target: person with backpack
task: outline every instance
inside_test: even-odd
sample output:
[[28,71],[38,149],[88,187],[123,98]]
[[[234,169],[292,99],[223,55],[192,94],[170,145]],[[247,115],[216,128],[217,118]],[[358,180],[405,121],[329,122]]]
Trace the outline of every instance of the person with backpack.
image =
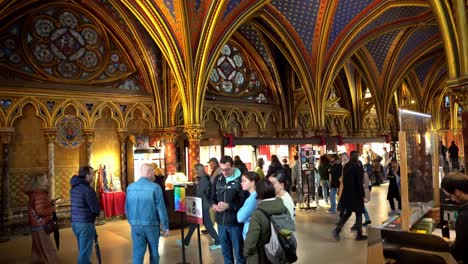
[[[277,239],[282,235],[279,234],[275,234],[274,224],[278,224],[280,222],[282,229],[287,230],[283,224],[284,221],[275,221],[276,217],[283,218],[289,220],[290,225],[292,221],[287,209],[280,198],[276,197],[275,189],[272,183],[266,179],[257,181],[256,188],[258,204],[257,208],[253,213],[251,219],[248,233],[244,243],[244,254],[248,263],[270,264],[271,263],[291,263],[297,260],[297,256],[294,255],[295,259],[291,260],[287,260],[286,252],[281,244]],[[276,241],[276,247],[269,247],[270,249],[274,249],[272,253],[264,246],[271,243],[272,241]],[[280,256],[272,259],[271,255],[273,255],[278,252]],[[291,246],[294,251],[297,247]],[[295,230],[289,230],[293,232]],[[294,238],[292,233],[291,236]],[[284,244],[288,246],[289,244]]]
[[216,221],[218,225],[218,232],[220,239],[225,264],[234,264],[234,255],[237,263],[245,263],[245,259],[242,251],[243,247],[243,240],[242,233],[243,225],[237,221],[237,211],[243,206],[245,199],[249,196],[248,192],[242,190],[241,183],[241,173],[239,169],[233,167],[233,159],[229,156],[225,156],[220,159],[221,174],[215,178],[211,195],[211,201],[212,207],[215,212]]
[[275,189],[276,196],[282,199],[282,200],[290,215],[293,220],[295,219],[295,205],[290,195],[285,189],[285,188],[287,181],[284,171],[277,171],[277,172],[271,175],[268,179],[273,185]]
[[[206,229],[210,235],[214,240],[214,244],[209,247],[210,250],[213,250],[221,248],[221,245],[219,237],[216,231],[213,226],[210,216],[209,209],[210,211],[210,205],[209,198],[211,194],[212,185],[210,180],[210,176],[206,174],[205,169],[203,164],[196,164],[194,167],[194,173],[197,177],[199,183],[198,184],[195,193],[196,197],[202,198],[202,205],[203,223]],[[183,241],[179,240],[175,241],[178,245],[182,245],[182,241],[185,247],[188,247],[193,233],[197,227],[197,224],[190,224],[189,230],[186,236]]]

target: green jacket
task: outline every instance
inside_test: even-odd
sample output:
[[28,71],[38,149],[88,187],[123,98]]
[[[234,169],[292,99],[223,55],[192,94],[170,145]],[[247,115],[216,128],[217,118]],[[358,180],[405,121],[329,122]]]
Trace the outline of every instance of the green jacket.
[[[249,229],[244,243],[244,254],[247,260],[247,264],[252,263],[270,263],[266,257],[264,251],[264,245],[269,242],[271,234],[271,227],[270,222],[268,219],[260,210],[256,209],[253,213],[251,218],[250,223]],[[289,213],[286,207],[285,207],[281,198],[274,198],[270,199],[267,199],[260,201],[257,207],[262,209],[272,215],[277,215],[285,213]]]

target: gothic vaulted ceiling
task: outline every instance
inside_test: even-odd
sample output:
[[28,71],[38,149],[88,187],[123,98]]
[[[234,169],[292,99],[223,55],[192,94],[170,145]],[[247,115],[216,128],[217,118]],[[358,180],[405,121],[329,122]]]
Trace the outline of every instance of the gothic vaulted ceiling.
[[[132,49],[147,49],[152,46],[156,47],[169,66],[183,111],[183,117],[186,124],[201,124],[202,110],[208,87],[220,87],[213,83],[213,72],[227,43],[237,46],[235,52],[242,52],[267,90],[264,94],[273,97],[267,101],[279,105],[283,112],[291,112],[282,121],[288,126],[295,125],[286,120],[299,118],[284,104],[301,104],[310,111],[311,126],[319,129],[324,127],[327,102],[332,93],[340,97],[340,104],[351,112],[360,112],[356,90],[369,91],[374,99],[370,104],[377,114],[380,128],[386,130],[386,117],[402,99],[395,100],[395,95],[401,95],[403,85],[415,103],[415,109],[424,112],[437,111],[433,103],[442,104],[446,80],[461,74],[459,64],[465,65],[467,60],[457,55],[456,34],[440,21],[453,21],[453,7],[449,1],[435,0],[262,0],[157,0],[152,1],[114,0],[90,0],[86,1],[59,1],[66,4],[91,6],[89,17],[100,16],[106,28],[95,28],[98,35],[119,26],[125,29],[110,34],[113,38],[123,40],[129,43],[136,37],[140,43],[128,51],[121,45],[114,48],[122,59],[128,59],[133,54],[144,53],[147,60],[157,52],[137,51]],[[149,76],[154,67],[143,61],[128,65],[130,72],[139,72],[139,77],[145,80],[147,86],[158,86],[158,81]],[[23,1],[0,1],[0,13],[5,13]],[[164,100],[159,88],[151,88],[157,100]],[[35,5],[44,1],[28,1]],[[61,66],[56,64],[56,71],[60,72]],[[101,9],[107,11],[99,13],[95,9]],[[355,123],[354,128],[358,129],[360,125]],[[50,20],[55,25],[60,22]],[[97,52],[99,58],[105,56]],[[109,18],[111,12],[115,18]]]

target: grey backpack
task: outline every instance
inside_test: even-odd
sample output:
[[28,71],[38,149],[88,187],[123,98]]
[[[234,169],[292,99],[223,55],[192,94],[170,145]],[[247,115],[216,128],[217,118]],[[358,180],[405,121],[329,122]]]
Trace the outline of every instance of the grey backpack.
[[297,246],[297,241],[294,235],[295,227],[294,221],[287,210],[283,214],[277,215],[272,215],[260,208],[256,208],[260,211],[269,219],[271,228],[271,232],[270,241],[265,244],[264,248],[266,256],[269,261],[274,264],[293,263],[297,261],[297,256],[296,252]]

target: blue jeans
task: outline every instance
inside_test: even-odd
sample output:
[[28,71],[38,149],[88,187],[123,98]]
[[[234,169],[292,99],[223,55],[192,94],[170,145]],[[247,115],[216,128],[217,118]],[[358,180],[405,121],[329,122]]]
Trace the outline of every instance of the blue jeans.
[[322,191],[323,197],[326,202],[328,202],[328,197],[329,181],[327,180],[320,180],[320,184],[322,187]]
[[146,251],[146,247],[148,246],[150,254],[150,264],[159,264],[159,257],[158,248],[160,233],[160,226],[153,226],[131,225],[131,235],[133,243],[133,253],[132,263],[137,264],[142,264]]
[[369,221],[371,221],[370,218],[368,211],[366,207],[367,206],[364,206],[364,210],[363,211],[365,219],[365,221],[371,222]]
[[224,264],[234,264],[234,260],[233,251],[234,249],[234,254],[236,258],[236,263],[241,264],[245,264],[245,259],[243,255],[243,243],[242,230],[242,226],[238,225],[218,225],[218,232],[221,243],[224,260]]
[[[361,212],[365,215],[364,216],[366,222],[370,222],[371,220],[367,209],[365,205],[364,204],[363,212]],[[357,220],[356,218],[355,225],[357,225]]]
[[74,222],[76,223],[72,223],[72,229],[77,240],[78,244],[79,257],[78,258],[78,264],[87,264],[91,263],[90,260],[93,248],[93,244],[96,234],[95,226],[94,223],[80,223]]
[[335,213],[336,211],[336,197],[338,190],[338,188],[330,188],[330,198],[331,206],[329,210],[331,212]]

